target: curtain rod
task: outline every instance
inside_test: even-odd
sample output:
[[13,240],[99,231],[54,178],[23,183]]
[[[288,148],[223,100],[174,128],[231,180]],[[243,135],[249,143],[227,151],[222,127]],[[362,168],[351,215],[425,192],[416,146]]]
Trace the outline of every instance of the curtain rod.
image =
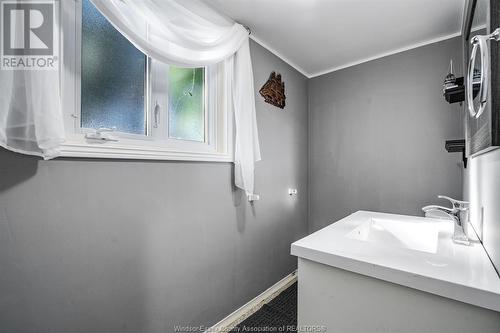
[[250,36],[252,33],[251,29],[246,25],[242,24],[242,25],[247,31]]

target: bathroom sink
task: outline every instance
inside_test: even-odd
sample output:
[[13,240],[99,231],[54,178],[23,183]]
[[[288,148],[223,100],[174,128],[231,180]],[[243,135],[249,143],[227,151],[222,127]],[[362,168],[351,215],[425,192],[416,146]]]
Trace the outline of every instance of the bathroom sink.
[[488,256],[471,227],[469,231],[470,244],[466,246],[453,242],[454,223],[448,219],[389,214],[377,212],[358,211],[293,243],[291,247],[291,254],[306,260],[375,278],[494,310],[500,312],[500,280]]
[[411,221],[402,221],[401,217],[395,218],[380,218],[370,217],[367,221],[362,223],[345,236],[351,239],[381,244],[388,246],[432,253],[437,253],[439,229],[435,222]]

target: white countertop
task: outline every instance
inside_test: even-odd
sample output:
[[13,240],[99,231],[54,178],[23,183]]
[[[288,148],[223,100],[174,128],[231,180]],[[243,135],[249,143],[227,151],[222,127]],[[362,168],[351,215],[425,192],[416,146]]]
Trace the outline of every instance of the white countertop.
[[291,247],[291,254],[295,256],[401,285],[493,310],[500,311],[500,279],[482,246],[471,228],[469,234],[471,241],[470,247],[452,242],[453,222],[444,220],[362,211],[358,211],[345,218],[293,243]]

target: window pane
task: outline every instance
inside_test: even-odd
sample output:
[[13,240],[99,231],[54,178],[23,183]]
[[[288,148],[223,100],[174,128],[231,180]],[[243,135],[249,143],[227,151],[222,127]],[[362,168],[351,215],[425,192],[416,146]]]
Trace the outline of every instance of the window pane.
[[82,32],[82,59],[81,82],[81,127],[86,128],[116,127],[118,131],[136,134],[146,134],[144,98],[146,62],[146,56],[138,50],[109,23],[92,4],[89,0],[83,0]]
[[205,141],[205,68],[199,68],[194,69],[188,68],[181,68],[170,66],[169,73],[169,138],[188,140],[203,142]]

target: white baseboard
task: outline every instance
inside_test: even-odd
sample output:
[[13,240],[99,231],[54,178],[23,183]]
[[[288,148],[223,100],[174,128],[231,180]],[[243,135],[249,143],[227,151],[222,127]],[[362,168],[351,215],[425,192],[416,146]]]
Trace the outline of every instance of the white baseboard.
[[277,296],[284,290],[297,281],[297,271],[295,270],[259,295],[226,317],[210,328],[205,331],[205,333],[213,333],[228,332],[247,318],[256,312],[265,304],[269,302]]

